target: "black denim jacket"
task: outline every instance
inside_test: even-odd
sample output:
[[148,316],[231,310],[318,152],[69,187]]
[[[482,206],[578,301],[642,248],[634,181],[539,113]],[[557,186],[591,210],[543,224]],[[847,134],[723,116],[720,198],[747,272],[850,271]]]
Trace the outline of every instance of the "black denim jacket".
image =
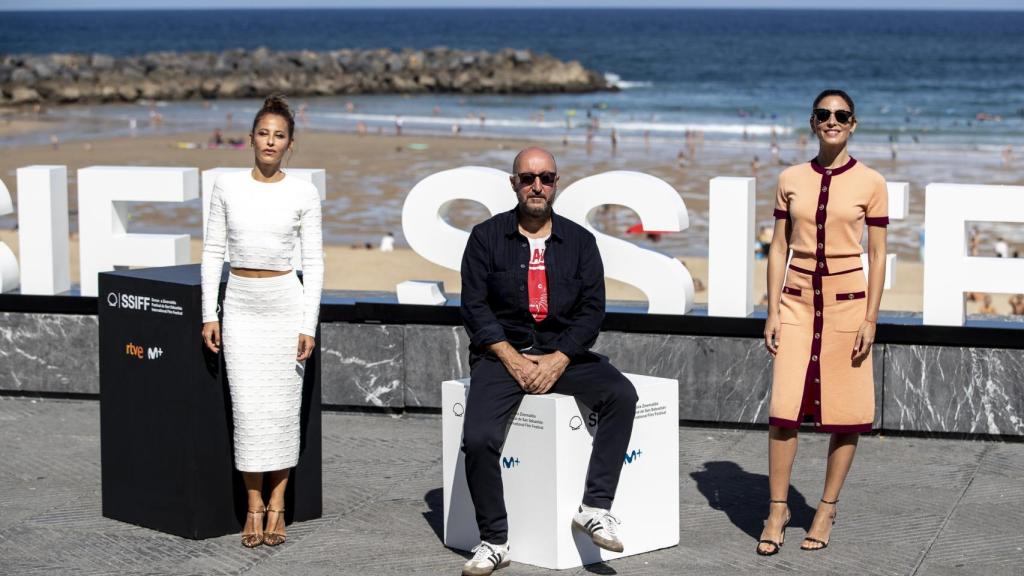
[[546,244],[545,259],[549,305],[547,318],[538,324],[529,312],[527,282],[528,266],[531,254],[528,239],[519,232],[517,211],[513,210],[497,215],[474,227],[463,256],[461,271],[462,290],[461,315],[471,341],[469,350],[474,357],[488,353],[488,345],[505,340],[518,350],[532,348],[544,352],[562,351],[572,360],[581,360],[591,355],[589,349],[595,341],[605,314],[605,289],[603,264],[593,235],[581,226],[556,214],[552,215],[552,233]]

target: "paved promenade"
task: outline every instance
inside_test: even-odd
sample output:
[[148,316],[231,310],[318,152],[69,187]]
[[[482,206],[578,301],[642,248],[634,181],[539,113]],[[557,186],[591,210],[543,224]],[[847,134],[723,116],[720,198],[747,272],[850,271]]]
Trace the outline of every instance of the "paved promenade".
[[[334,575],[457,574],[465,556],[442,546],[441,438],[439,417],[324,413],[324,518],[290,526],[288,543],[278,548],[242,549],[236,535],[203,541],[191,541],[102,518],[100,513],[99,402],[0,397],[0,574],[93,575],[160,574]],[[757,557],[753,550],[767,506],[765,432],[681,428],[681,546],[563,573],[568,574],[689,574],[1024,575],[1024,444],[865,436],[842,500],[830,547],[812,554],[797,549],[820,493],[827,437],[804,434],[790,498],[794,518],[781,554],[771,558]],[[556,573],[515,563],[502,576]]]

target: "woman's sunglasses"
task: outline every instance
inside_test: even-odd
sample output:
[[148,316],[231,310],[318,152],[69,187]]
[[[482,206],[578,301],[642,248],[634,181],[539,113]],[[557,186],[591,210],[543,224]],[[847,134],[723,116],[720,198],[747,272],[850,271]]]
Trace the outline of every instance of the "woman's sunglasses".
[[[817,108],[812,111],[812,113],[815,119],[818,124],[827,122],[833,114],[833,111],[822,108]],[[834,114],[837,122],[844,125],[849,123],[854,116],[852,112],[845,110],[835,110]]]
[[522,172],[517,174],[519,184],[523,186],[531,186],[538,177],[542,185],[546,186],[550,186],[555,183],[557,176],[555,172],[545,171],[538,174],[536,173]]

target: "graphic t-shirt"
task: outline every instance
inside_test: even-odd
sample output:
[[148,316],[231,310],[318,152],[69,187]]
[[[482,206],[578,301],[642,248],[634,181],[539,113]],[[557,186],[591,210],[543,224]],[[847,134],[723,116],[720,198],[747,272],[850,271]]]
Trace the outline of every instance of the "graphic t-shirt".
[[544,257],[548,236],[541,238],[529,238],[531,255],[527,277],[529,300],[529,310],[536,323],[542,322],[547,316],[548,310],[548,289]]

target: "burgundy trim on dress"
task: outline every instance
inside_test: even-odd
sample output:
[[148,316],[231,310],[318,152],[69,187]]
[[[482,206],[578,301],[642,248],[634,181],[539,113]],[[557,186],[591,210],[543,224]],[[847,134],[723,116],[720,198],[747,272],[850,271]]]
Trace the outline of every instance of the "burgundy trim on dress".
[[[814,427],[810,430],[817,432],[828,433],[867,433],[872,430],[873,424],[871,423],[851,425],[827,425],[815,423]],[[770,417],[769,420],[769,425],[787,429],[798,429],[802,426],[799,421]]]
[[869,226],[882,227],[886,227],[890,224],[889,219],[886,215],[882,217],[865,217],[865,223]]
[[862,271],[863,269],[862,267],[858,267],[856,268],[850,269],[838,272],[834,272],[827,275],[831,276],[835,276],[842,275],[858,271]]
[[866,423],[868,424],[844,425],[820,425],[815,428],[815,431],[826,433],[869,433],[872,429],[872,423]]
[[789,287],[784,285],[783,289],[783,293],[788,294],[795,296],[799,296],[802,294],[802,290],[798,288]]
[[813,301],[814,317],[810,356],[805,374],[804,390],[798,415],[799,417],[812,416],[816,425],[821,425],[821,409],[820,405],[821,393],[821,380],[820,357],[822,349],[822,340],[824,320],[824,299],[822,294],[823,280],[823,275],[815,274],[811,276],[814,292]]
[[866,291],[858,291],[860,292],[844,293],[836,293],[836,301],[845,301],[849,300],[862,299],[866,297]]
[[788,211],[776,208],[773,213],[775,219],[788,219],[789,215]]
[[824,274],[828,274],[827,260],[825,254],[825,231],[827,216],[828,193],[833,170],[826,170],[822,175],[820,182],[821,187],[818,199],[817,209],[815,213],[816,231],[816,248],[815,253],[816,265],[815,270],[820,273]]
[[857,162],[857,160],[851,157],[846,164],[841,167],[837,168],[828,169],[820,165],[816,157],[810,160],[811,167],[818,173],[821,174],[838,175],[852,168]]
[[783,428],[792,429],[796,429],[800,427],[800,422],[794,420],[790,420],[779,418],[773,417],[769,417],[769,425],[778,427]]
[[838,272],[833,272],[825,274],[820,274],[816,272],[798,267],[794,265],[790,265],[790,269],[801,273],[813,276],[813,275],[828,276],[836,276],[846,274],[857,271],[863,270],[863,268],[859,267]]

